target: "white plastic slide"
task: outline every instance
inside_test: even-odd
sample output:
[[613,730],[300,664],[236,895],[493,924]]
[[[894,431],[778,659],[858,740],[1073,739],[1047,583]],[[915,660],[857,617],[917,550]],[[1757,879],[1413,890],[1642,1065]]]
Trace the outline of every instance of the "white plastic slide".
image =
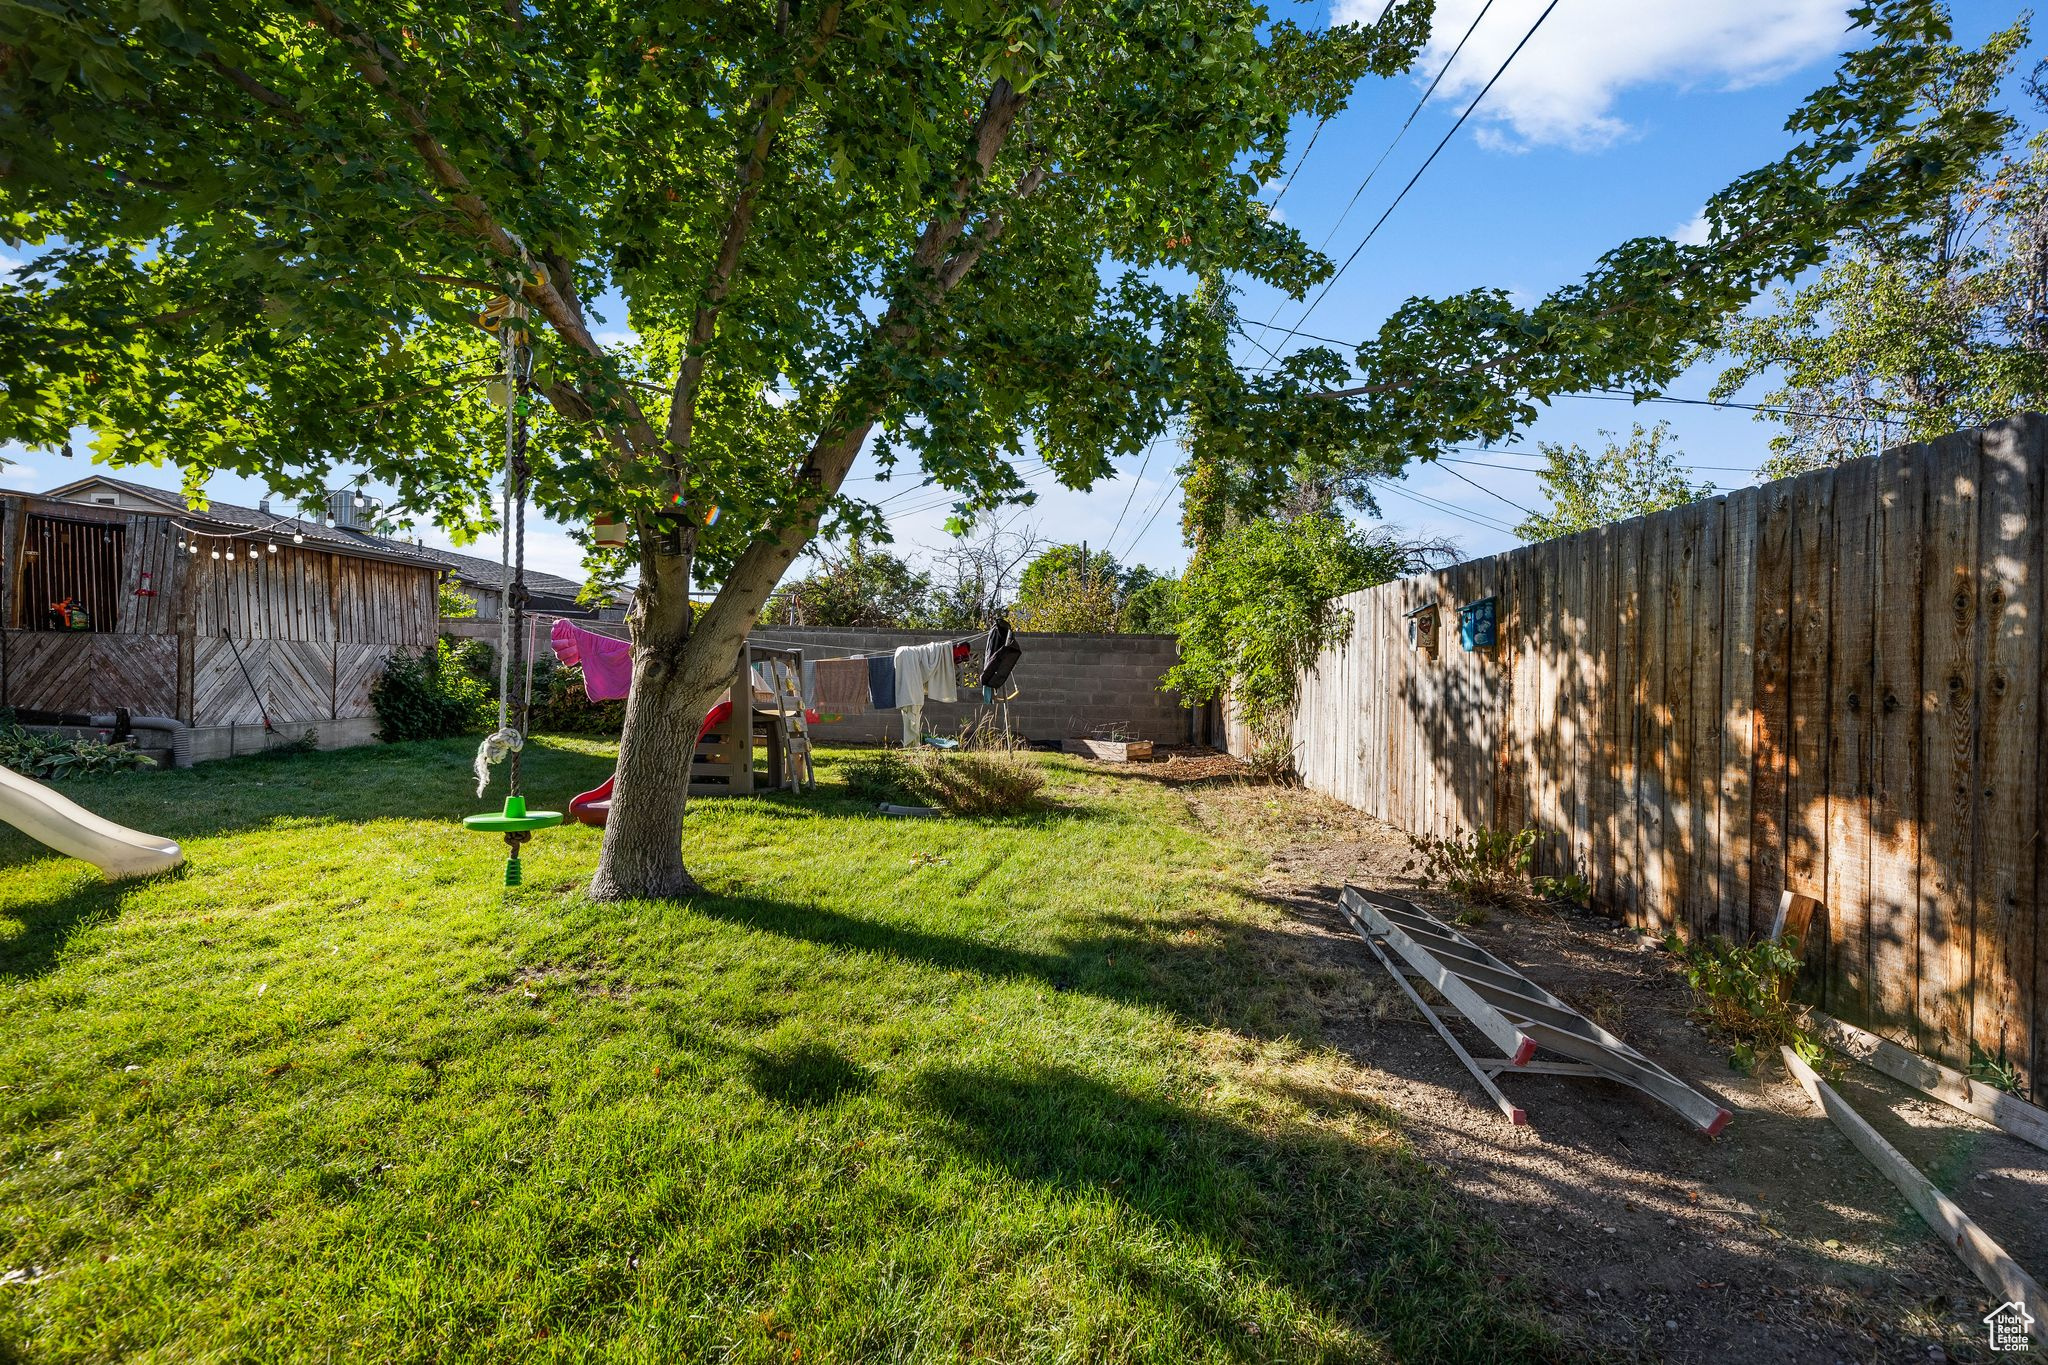
[[102,818],[38,782],[0,766],[0,819],[65,855],[93,863],[109,878],[125,878],[159,873],[181,865],[184,855],[178,843],[129,829]]

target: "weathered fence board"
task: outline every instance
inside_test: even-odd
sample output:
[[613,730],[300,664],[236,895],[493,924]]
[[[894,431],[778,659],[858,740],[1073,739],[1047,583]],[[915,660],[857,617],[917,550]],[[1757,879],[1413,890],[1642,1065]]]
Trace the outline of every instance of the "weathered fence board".
[[[1827,908],[1809,933],[1810,989],[1838,1013],[1965,1066],[1976,1052],[2014,1065],[2037,1096],[2048,1061],[2048,934],[2045,930],[2048,657],[2040,627],[2048,604],[2048,419],[2032,416],[1353,594],[1351,637],[1304,678],[1294,722],[1294,746],[1306,781],[1416,834],[1480,825],[1537,830],[1539,873],[1584,876],[1598,904],[1644,927],[1745,937],[1765,925],[1787,887],[1814,893]],[[1493,650],[1463,650],[1456,609],[1495,596],[1499,641]],[[1410,647],[1407,613],[1434,604],[1442,620],[1435,653]]]

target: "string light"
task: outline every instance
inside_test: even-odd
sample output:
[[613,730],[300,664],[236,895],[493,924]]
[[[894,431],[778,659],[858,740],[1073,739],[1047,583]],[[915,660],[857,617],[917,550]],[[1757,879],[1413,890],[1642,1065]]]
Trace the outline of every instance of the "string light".
[[278,552],[278,545],[273,541],[267,544],[267,553],[273,555]]
[[213,550],[211,554],[212,559],[217,561],[221,559],[221,552],[218,550]]

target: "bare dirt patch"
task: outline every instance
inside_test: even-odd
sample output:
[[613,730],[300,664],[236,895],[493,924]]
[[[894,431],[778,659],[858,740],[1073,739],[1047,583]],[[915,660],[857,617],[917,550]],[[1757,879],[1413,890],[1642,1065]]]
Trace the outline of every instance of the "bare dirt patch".
[[[1752,1078],[1730,1069],[1726,1050],[1689,1017],[1692,994],[1667,953],[1605,917],[1551,908],[1489,910],[1463,931],[1688,1081],[1720,1097],[1736,1119],[1712,1141],[1639,1092],[1603,1081],[1529,1076],[1503,1078],[1502,1087],[1529,1112],[1531,1127],[1510,1127],[1336,912],[1335,896],[1346,880],[1412,898],[1446,918],[1468,908],[1416,885],[1404,835],[1349,808],[1302,791],[1227,783],[1190,787],[1184,795],[1198,823],[1258,842],[1271,858],[1262,894],[1291,912],[1276,968],[1309,978],[1323,1037],[1355,1063],[1358,1091],[1398,1111],[1418,1148],[1499,1230],[1560,1331],[1600,1355],[1673,1361],[1872,1362],[1991,1359],[1979,1319],[1992,1305],[1982,1288],[1777,1065]],[[1844,1068],[1837,1089],[2037,1276],[2048,1272],[2048,1155],[1868,1070]],[[1475,1056],[1491,1051],[1471,1034]]]

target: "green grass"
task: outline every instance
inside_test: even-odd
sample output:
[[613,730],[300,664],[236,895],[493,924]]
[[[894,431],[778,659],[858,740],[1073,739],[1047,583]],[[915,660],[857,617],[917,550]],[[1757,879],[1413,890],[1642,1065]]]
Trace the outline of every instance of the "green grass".
[[[393,746],[70,783],[66,792],[109,817],[185,842],[188,870],[120,888],[0,827],[0,1271],[32,1271],[0,1287],[0,1359],[1102,1360],[1512,1358],[1556,1353],[1499,1269],[1499,1247],[1407,1149],[1391,1116],[1345,1088],[1274,948],[1280,913],[1249,895],[1263,858],[1203,834],[1174,790],[1048,760],[1053,810],[1023,818],[891,822],[847,799],[827,755],[820,793],[694,803],[686,824],[691,866],[711,892],[687,905],[594,906],[582,899],[598,832],[544,831],[528,849],[526,887],[500,889],[501,844],[466,832],[468,745]],[[557,803],[609,770],[605,746],[561,739],[529,749],[529,789]]]

